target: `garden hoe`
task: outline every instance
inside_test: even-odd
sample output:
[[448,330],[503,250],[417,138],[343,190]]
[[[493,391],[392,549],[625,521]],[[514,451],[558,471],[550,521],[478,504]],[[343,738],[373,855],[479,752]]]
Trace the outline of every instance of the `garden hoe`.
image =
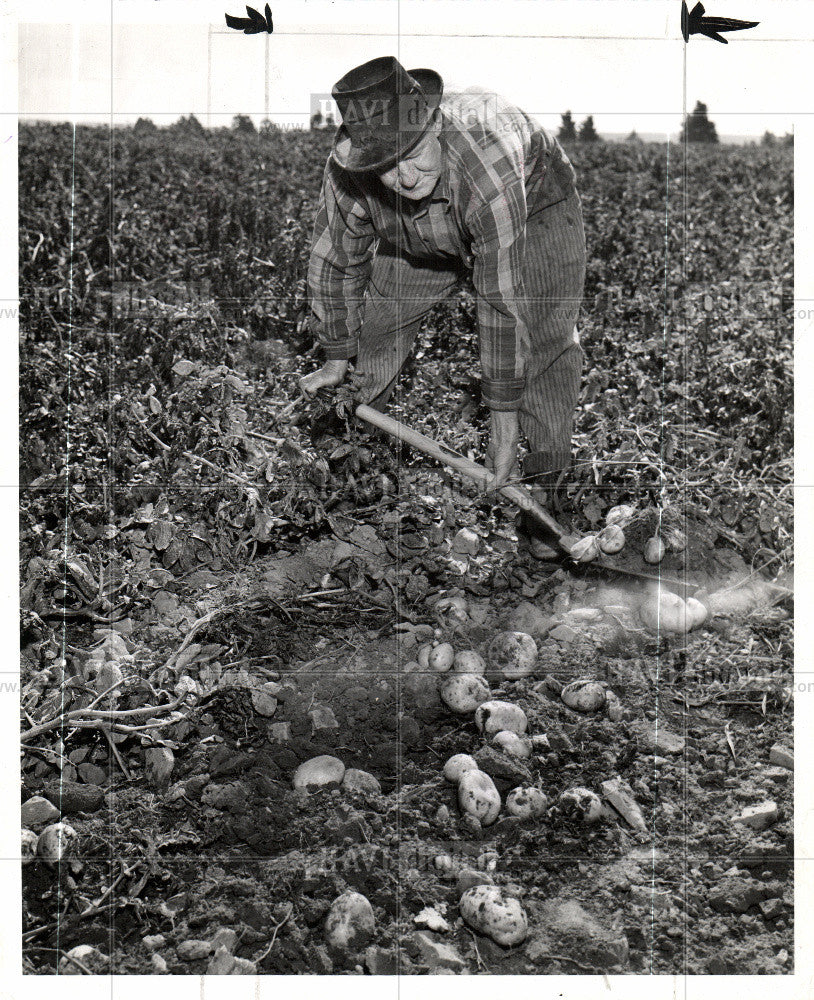
[[[421,451],[473,481],[482,487],[488,487],[492,475],[486,468],[454,452],[430,438],[387,415],[364,404],[359,404],[354,411],[358,417],[399,440]],[[507,484],[500,489],[500,493],[507,499],[536,518],[556,539],[559,546],[564,553],[573,559],[572,548],[581,540],[579,536],[568,534],[541,505],[536,502],[528,489],[520,485]],[[619,566],[605,556],[601,556],[585,564],[628,576],[657,582],[685,590],[695,590],[700,586],[689,580],[679,581],[654,573],[638,571]]]

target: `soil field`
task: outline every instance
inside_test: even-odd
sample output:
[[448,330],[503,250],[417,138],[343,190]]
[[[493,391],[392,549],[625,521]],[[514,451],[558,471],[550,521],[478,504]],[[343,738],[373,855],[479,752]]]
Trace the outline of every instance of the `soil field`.
[[[597,530],[618,503],[633,507],[620,560],[630,569],[648,569],[640,554],[654,532],[687,536],[654,571],[681,581],[708,609],[704,623],[683,635],[648,626],[640,613],[656,585],[569,562],[541,563],[518,551],[513,510],[351,420],[352,387],[308,405],[297,400],[296,379],[319,362],[305,324],[304,277],[312,217],[329,140],[324,134],[198,132],[190,122],[166,131],[23,126],[21,137],[21,586],[23,826],[34,834],[63,821],[61,861],[23,839],[23,966],[30,974],[320,974],[791,973],[793,969],[793,673],[791,321],[793,175],[791,149],[580,145],[570,151],[581,181],[590,257],[581,335],[588,360],[575,437],[577,461],[560,516],[575,533]],[[467,287],[431,315],[391,408],[394,415],[480,461],[488,417],[479,400],[473,294]],[[519,707],[526,724],[512,754],[444,699],[451,672],[421,666],[424,645],[443,642],[482,654],[489,698]],[[500,797],[498,818],[484,823],[465,810],[443,767],[454,754],[471,754]],[[518,942],[499,943],[463,904],[477,884],[493,884],[522,911],[526,929]],[[505,629],[532,635],[535,651],[527,673],[514,679],[499,668],[490,644]],[[335,933],[335,901],[350,891],[369,901],[356,937],[342,945]],[[340,760],[338,777],[316,791],[293,787],[297,768],[321,754]],[[597,706],[585,712],[564,703],[562,686],[583,677],[597,682]],[[535,788],[545,799],[534,818],[511,814],[513,790]]]

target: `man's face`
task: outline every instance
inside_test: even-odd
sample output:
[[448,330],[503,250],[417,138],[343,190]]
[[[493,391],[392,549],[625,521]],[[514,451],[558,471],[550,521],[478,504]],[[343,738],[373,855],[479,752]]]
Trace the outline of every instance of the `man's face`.
[[401,196],[413,200],[420,200],[432,192],[441,176],[442,168],[442,151],[437,132],[433,130],[427,133],[413,150],[388,171],[377,173],[384,186]]

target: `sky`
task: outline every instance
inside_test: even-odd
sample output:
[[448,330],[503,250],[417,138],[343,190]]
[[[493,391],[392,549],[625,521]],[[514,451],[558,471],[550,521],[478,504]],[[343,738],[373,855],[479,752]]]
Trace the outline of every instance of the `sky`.
[[[814,36],[814,7],[809,0],[715,0],[715,14],[762,21],[758,27],[732,36],[728,46],[697,36],[685,47],[679,31],[680,4],[675,0],[406,0],[290,0],[272,3],[274,34],[247,36],[226,28],[222,12],[243,13],[242,2],[116,0],[100,4],[90,0],[66,5],[43,0],[19,27],[19,111],[25,117],[128,123],[144,115],[163,125],[192,112],[206,124],[228,124],[236,113],[250,114],[258,123],[268,111],[272,121],[294,127],[307,123],[316,95],[329,95],[332,84],[350,68],[377,55],[393,54],[407,67],[429,66],[440,72],[448,89],[475,84],[502,94],[551,127],[568,108],[578,121],[591,114],[600,133],[676,133],[685,110],[704,100],[720,134],[761,135],[766,129],[779,134],[791,131],[795,115],[808,112],[810,53],[807,39]],[[265,67],[268,48],[268,89]]]

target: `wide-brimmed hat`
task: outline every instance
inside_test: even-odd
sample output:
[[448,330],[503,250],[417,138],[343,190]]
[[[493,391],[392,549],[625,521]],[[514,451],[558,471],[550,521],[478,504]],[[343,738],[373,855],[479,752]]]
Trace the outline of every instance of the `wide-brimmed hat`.
[[332,93],[342,117],[334,142],[332,156],[338,165],[351,172],[389,169],[416,146],[426,132],[443,95],[443,79],[431,69],[405,70],[395,57],[381,57],[362,64],[343,76],[333,87]]

